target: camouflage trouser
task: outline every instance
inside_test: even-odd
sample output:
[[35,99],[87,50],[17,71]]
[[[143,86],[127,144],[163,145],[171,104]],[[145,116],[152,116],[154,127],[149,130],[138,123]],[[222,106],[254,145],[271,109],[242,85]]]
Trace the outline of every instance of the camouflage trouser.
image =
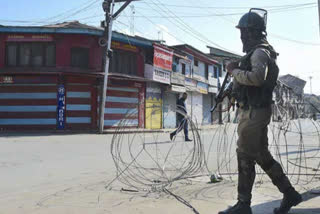
[[246,110],[241,109],[239,115],[238,136],[239,136],[237,144],[238,172],[239,170],[238,179],[238,200],[250,203],[252,195],[251,194],[255,178],[255,164],[258,163],[271,179],[274,185],[276,185],[282,193],[291,187],[292,187],[287,177],[284,173],[280,164],[274,160],[268,149],[268,124],[270,123],[271,115],[271,106],[266,108],[250,108]]

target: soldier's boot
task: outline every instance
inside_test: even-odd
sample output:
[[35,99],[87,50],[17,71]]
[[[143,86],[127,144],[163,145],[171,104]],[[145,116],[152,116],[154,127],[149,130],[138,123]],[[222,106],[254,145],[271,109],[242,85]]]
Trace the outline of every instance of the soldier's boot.
[[291,188],[285,192],[284,195],[283,199],[279,208],[275,208],[274,210],[274,214],[287,214],[292,207],[297,205],[302,202],[302,196],[293,188]]
[[250,203],[247,203],[239,201],[238,200],[237,204],[236,204],[232,207],[231,207],[224,211],[221,211],[217,214],[252,214],[252,209],[251,211]]
[[278,187],[279,191],[283,193],[284,197],[279,208],[276,208],[274,211],[275,214],[287,214],[291,207],[298,205],[302,200],[302,198],[300,194],[293,188],[288,178],[284,173],[282,168],[280,164],[273,159],[268,163],[261,166],[271,179],[273,184]]

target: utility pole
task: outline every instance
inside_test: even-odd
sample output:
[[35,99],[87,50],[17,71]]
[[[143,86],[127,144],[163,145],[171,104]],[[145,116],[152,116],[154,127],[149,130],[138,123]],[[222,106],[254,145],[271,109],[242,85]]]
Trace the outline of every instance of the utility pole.
[[[216,73],[217,75],[217,88],[219,92],[221,88],[221,86],[219,79],[220,75],[220,71],[222,76],[223,73],[224,67],[223,61],[221,64],[221,68],[219,68],[218,68]],[[218,110],[219,108],[219,114],[218,112],[219,118],[219,122],[217,122],[221,125],[223,124],[222,115],[222,107],[223,103],[222,101],[219,105]],[[219,70],[221,69],[221,71]],[[225,75],[227,75],[226,73]]]
[[[103,59],[104,77],[101,89],[102,88],[100,99],[99,118],[99,133],[102,134],[104,129],[104,120],[105,108],[107,89],[108,80],[108,76],[110,60],[112,56],[111,44],[112,34],[112,26],[113,22],[117,17],[133,0],[104,0],[102,7],[105,13],[105,20],[103,25],[104,27],[104,33],[103,38],[99,39],[99,43],[103,48]],[[125,2],[118,10],[117,12],[113,13],[115,4],[119,2]]]
[[320,0],[318,0],[318,10],[319,24],[319,33],[320,31]]
[[131,11],[131,15],[130,26],[130,32],[133,37],[135,35],[134,28],[135,30],[134,23],[135,9],[134,5],[131,5],[130,7]]
[[312,76],[309,77],[310,81],[310,94],[312,94]]

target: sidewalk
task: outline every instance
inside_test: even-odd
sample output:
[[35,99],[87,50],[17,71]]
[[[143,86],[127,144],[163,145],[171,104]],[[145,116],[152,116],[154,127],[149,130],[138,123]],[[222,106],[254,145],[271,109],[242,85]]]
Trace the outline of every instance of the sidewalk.
[[[40,130],[7,130],[3,131],[0,131],[0,136],[42,136],[63,135],[68,135],[87,134],[98,134],[98,130],[44,130],[38,131]],[[177,128],[157,129],[135,128],[122,128],[120,132],[124,134],[141,133],[169,133],[175,130]],[[198,130],[206,130],[213,129],[221,125],[217,124],[214,124],[212,125],[205,125],[201,126]],[[103,131],[103,134],[114,134],[119,133],[120,130],[117,128],[113,128],[111,129],[107,129]],[[223,125],[226,123],[222,124]]]
[[[169,133],[175,130],[175,128],[157,129],[136,128],[128,128],[126,129],[121,129],[121,132],[121,133],[125,134],[136,133]],[[205,125],[201,126],[198,130],[206,130],[213,129],[219,126],[222,126],[219,124],[214,124],[212,125]],[[113,129],[104,130],[103,134],[115,134],[120,132],[117,128]],[[223,123],[222,125],[224,125]]]

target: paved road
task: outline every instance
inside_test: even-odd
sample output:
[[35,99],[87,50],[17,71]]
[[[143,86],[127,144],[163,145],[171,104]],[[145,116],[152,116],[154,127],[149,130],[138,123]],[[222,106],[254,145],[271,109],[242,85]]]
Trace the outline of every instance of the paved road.
[[[0,214],[25,213],[55,213],[76,214],[99,213],[162,214],[193,213],[191,209],[182,204],[169,195],[163,193],[133,192],[124,192],[119,190],[128,187],[116,181],[106,190],[105,186],[117,175],[110,152],[111,135],[78,134],[70,135],[44,135],[39,136],[32,134],[19,135],[11,134],[0,137]],[[202,214],[216,213],[220,210],[234,203],[236,198],[236,176],[224,176],[222,183],[208,184],[209,178],[205,176],[176,182],[170,187],[171,191],[187,200]],[[227,130],[228,139],[224,139],[223,135],[215,135],[217,128],[200,132],[210,170],[216,170],[219,165],[222,172],[233,172],[237,169],[234,156],[235,143],[230,144],[234,131],[233,127]],[[173,174],[169,172],[173,167],[169,163],[164,164],[162,154],[167,154],[173,144],[168,141],[168,135],[161,133],[145,134],[141,133],[134,135],[123,135],[123,150],[124,158],[131,159],[126,154],[126,149],[129,141],[133,151],[138,151],[144,144],[154,156],[161,163],[161,167],[168,171],[168,176]],[[273,208],[280,203],[279,199],[282,197],[265,176],[258,176],[254,192],[253,210],[255,214],[271,214]],[[320,199],[314,194],[309,193],[308,190],[320,187],[319,177],[314,177],[314,183],[308,184],[304,182],[309,176],[301,176],[297,188],[304,196],[306,200],[291,213],[304,214],[311,214],[320,213]],[[187,160],[188,152],[195,147],[193,143],[187,144],[182,141],[182,136],[177,137],[174,149],[170,153],[168,162]],[[299,138],[290,135],[289,158],[295,160],[299,148]],[[315,136],[306,137],[308,150],[306,154],[311,156],[317,154],[317,141]],[[145,154],[140,161],[147,167],[154,167],[154,162]],[[308,160],[308,166],[316,167],[319,161],[316,157]],[[298,176],[292,176],[292,181],[298,181]],[[298,172],[294,168],[290,168],[291,172]],[[280,152],[286,152],[284,145]],[[210,155],[208,159],[208,151],[210,151]]]

